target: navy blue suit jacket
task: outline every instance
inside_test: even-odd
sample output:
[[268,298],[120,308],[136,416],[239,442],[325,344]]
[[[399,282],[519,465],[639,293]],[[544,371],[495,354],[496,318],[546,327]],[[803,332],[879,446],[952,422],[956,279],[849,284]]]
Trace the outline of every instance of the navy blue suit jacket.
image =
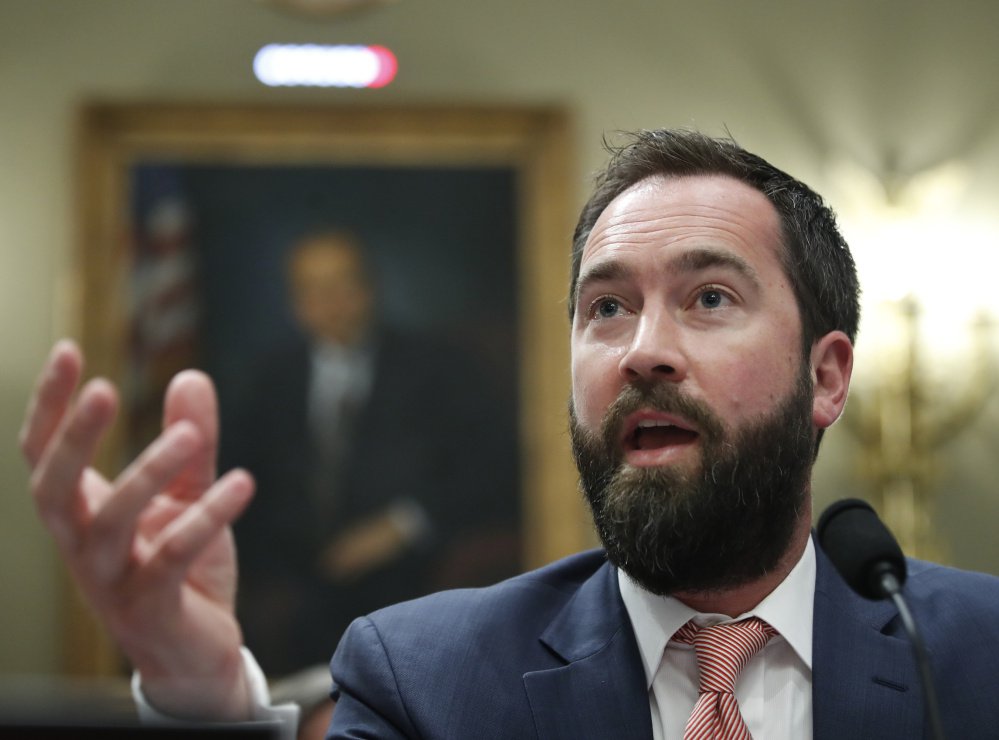
[[[570,740],[652,737],[648,697],[636,642],[618,587],[616,574],[601,552],[591,550],[486,589],[445,592],[385,609],[353,623],[332,659],[332,671],[339,697],[329,737],[487,739],[563,738]],[[924,732],[924,711],[917,667],[893,604],[867,601],[851,592],[818,547],[813,648],[813,723],[815,740],[921,738]],[[930,652],[945,728],[950,739],[999,737],[999,579],[912,560],[905,591]]]

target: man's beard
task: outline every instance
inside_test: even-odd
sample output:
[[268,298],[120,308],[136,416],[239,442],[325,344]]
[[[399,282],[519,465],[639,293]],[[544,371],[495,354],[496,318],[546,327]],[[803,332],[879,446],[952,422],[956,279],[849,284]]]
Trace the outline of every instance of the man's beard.
[[[582,489],[592,511],[597,530],[611,562],[623,570],[644,589],[656,594],[715,591],[746,584],[774,570],[787,550],[803,514],[815,444],[811,420],[813,393],[808,367],[803,367],[793,389],[772,413],[729,433],[719,419],[704,403],[688,397],[670,382],[627,386],[609,408],[598,435],[582,429],[570,404],[570,427],[573,452],[580,475]],[[637,468],[624,464],[621,438],[624,420],[630,413],[646,408],[679,415],[697,429],[701,456],[700,465],[689,471],[674,467]]]

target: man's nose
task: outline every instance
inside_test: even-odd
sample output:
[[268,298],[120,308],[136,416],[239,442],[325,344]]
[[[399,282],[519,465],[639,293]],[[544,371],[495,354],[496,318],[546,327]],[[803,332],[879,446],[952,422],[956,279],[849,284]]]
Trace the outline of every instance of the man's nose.
[[624,378],[629,381],[640,379],[651,382],[658,380],[681,381],[686,375],[688,366],[685,354],[680,344],[680,333],[675,319],[665,312],[643,313],[639,318],[629,346],[620,361],[619,370]]

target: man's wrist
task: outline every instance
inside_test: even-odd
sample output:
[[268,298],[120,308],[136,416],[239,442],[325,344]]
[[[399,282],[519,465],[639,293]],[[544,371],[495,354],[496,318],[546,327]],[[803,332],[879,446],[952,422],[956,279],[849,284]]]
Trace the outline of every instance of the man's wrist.
[[[295,737],[299,720],[300,709],[296,704],[290,703],[272,706],[269,688],[265,676],[250,651],[243,647],[240,653],[243,674],[248,694],[247,713],[245,717],[220,720],[227,723],[235,722],[261,722],[274,723],[280,726],[280,737],[289,740]],[[140,672],[133,672],[131,684],[132,692],[141,721],[148,724],[187,725],[202,721],[188,717],[184,718],[162,711],[154,705],[144,692]]]

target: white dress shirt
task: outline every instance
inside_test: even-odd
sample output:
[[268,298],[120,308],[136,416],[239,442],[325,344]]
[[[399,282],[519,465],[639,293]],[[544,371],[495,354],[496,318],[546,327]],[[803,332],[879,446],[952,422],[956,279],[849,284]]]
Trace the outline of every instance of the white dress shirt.
[[801,558],[782,583],[753,610],[734,619],[724,615],[699,613],[674,598],[656,596],[642,589],[622,572],[618,572],[621,593],[635,632],[648,686],[654,740],[681,740],[686,723],[697,701],[699,677],[693,646],[669,641],[675,631],[692,618],[699,626],[738,621],[754,615],[770,624],[778,633],[747,665],[736,682],[735,695],[752,737],[770,740],[810,740],[812,736],[811,674],[813,605],[816,572],[814,547],[810,538]]

